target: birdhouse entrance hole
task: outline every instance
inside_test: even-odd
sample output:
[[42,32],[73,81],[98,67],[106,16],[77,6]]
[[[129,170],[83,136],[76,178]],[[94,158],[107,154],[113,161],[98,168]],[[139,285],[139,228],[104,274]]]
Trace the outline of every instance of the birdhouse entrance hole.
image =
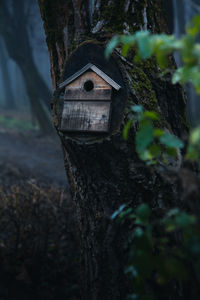
[[84,83],[84,87],[85,91],[89,92],[93,90],[94,88],[94,84],[92,80],[88,80]]

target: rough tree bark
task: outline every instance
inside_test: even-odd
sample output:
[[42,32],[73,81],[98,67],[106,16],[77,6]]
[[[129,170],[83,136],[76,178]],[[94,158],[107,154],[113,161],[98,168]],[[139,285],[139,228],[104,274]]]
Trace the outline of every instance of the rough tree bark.
[[[80,232],[82,256],[83,284],[83,299],[125,299],[127,285],[123,270],[125,259],[123,246],[126,235],[122,228],[118,228],[110,219],[111,214],[124,202],[135,207],[140,202],[148,202],[152,207],[157,208],[163,205],[163,201],[169,205],[176,200],[174,186],[159,174],[158,170],[145,167],[138,159],[134,149],[134,129],[131,133],[132,137],[128,143],[122,139],[122,129],[127,117],[127,109],[123,113],[123,118],[113,132],[107,137],[92,143],[81,143],[59,133],[62,141],[66,169],[74,202],[76,206]],[[143,29],[150,29],[153,33],[167,31],[162,1],[128,0],[109,1],[99,0],[90,1],[78,0],[39,0],[40,9],[44,23],[50,56],[52,80],[55,91],[62,80],[63,71],[67,72],[67,63],[65,68],[65,64],[73,50],[77,51],[80,45],[95,43],[104,48],[111,37],[116,33],[127,33]],[[134,50],[125,61],[117,50],[113,56],[123,77],[127,92],[126,106],[137,103],[142,104],[145,108],[158,111],[162,117],[162,126],[179,136],[187,133],[187,125],[185,117],[185,99],[180,85],[172,86],[169,74],[164,78],[159,77],[160,71],[153,59],[135,64],[133,62]],[[56,127],[61,117],[57,107],[56,92],[53,103],[54,119]],[[169,58],[169,66],[174,69],[174,60]]]

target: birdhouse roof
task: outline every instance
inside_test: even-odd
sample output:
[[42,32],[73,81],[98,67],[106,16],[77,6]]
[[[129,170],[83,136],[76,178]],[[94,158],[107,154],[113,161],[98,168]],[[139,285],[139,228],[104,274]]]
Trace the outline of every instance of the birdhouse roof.
[[111,86],[117,90],[118,90],[122,87],[118,84],[101,70],[93,64],[92,63],[88,63],[88,64],[84,66],[84,67],[68,78],[63,82],[59,85],[59,88],[63,88],[64,87],[76,79],[84,73],[90,69],[93,71],[105,81]]

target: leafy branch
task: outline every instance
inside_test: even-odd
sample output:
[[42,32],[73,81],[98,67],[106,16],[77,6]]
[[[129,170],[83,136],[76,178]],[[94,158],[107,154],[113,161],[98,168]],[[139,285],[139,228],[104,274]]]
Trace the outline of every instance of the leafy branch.
[[131,127],[133,123],[138,122],[139,124],[139,128],[136,134],[136,150],[139,156],[143,161],[147,161],[148,164],[155,164],[158,160],[167,161],[167,157],[173,157],[177,156],[177,150],[184,147],[184,143],[180,139],[175,136],[171,134],[166,132],[158,127],[154,127],[154,122],[158,122],[160,119],[159,115],[153,111],[144,111],[143,107],[138,105],[134,105],[130,109],[132,113],[129,120],[125,126],[123,132],[124,139],[127,140],[129,133]]
[[[133,293],[129,295],[127,299],[160,299],[159,291],[166,285],[173,281],[184,284],[191,278],[195,278],[199,282],[200,254],[200,247],[199,230],[196,217],[176,208],[170,210],[162,216],[158,218],[153,217],[149,205],[143,203],[134,209],[123,204],[119,209],[115,211],[111,217],[112,220],[122,223],[127,222],[131,224],[131,230],[129,238],[127,242],[127,247],[129,251],[128,263],[125,272],[132,283],[134,289]],[[179,237],[179,241],[174,241],[175,236]]]
[[200,16],[195,16],[192,21],[186,28],[186,34],[180,39],[176,39],[173,35],[161,34],[152,34],[148,31],[139,31],[132,35],[120,35],[114,36],[108,44],[106,50],[106,57],[109,57],[115,48],[120,45],[122,46],[122,55],[126,56],[131,48],[135,47],[137,54],[135,58],[136,62],[139,59],[147,59],[153,56],[155,56],[158,64],[162,69],[166,67],[169,54],[173,53],[174,51],[178,51],[181,57],[183,63],[183,67],[176,69],[173,75],[172,80],[174,84],[178,82],[182,84],[189,82],[193,84],[197,93],[200,93],[200,43],[196,43],[196,39],[199,33],[200,29]]
[[[184,84],[190,82],[195,88],[196,92],[200,94],[200,43],[195,42],[200,31],[200,16],[195,16],[191,22],[186,28],[186,34],[180,39],[176,39],[173,35],[161,34],[152,34],[148,31],[139,31],[132,35],[115,35],[108,44],[105,53],[107,59],[111,54],[115,48],[121,46],[122,55],[126,57],[130,49],[134,48],[136,52],[135,58],[134,59],[136,62],[141,59],[145,60],[153,56],[156,57],[157,62],[161,69],[167,68],[168,56],[174,52],[179,52],[183,66],[173,71],[172,80],[173,84],[179,83]],[[156,163],[159,158],[166,160],[167,156],[177,156],[177,150],[184,147],[184,143],[179,139],[173,135],[165,132],[159,128],[155,128],[153,123],[155,120],[159,121],[159,117],[155,112],[147,111],[144,112],[142,106],[133,106],[130,110],[134,113],[134,117],[130,118],[124,129],[124,136],[126,140],[133,122],[138,121],[139,123],[139,129],[136,135],[136,150],[140,158],[141,159],[150,163]],[[186,158],[192,160],[198,159],[200,155],[200,127],[196,127],[191,133],[187,150]]]

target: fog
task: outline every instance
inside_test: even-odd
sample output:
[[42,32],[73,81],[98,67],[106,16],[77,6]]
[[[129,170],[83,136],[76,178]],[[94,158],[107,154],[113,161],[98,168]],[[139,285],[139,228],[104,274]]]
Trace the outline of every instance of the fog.
[[54,131],[50,113],[50,101],[52,93],[49,58],[43,25],[38,5],[36,0],[2,0],[0,10],[0,178],[8,174],[7,180],[11,180],[12,174],[22,174],[28,178],[34,178],[38,181],[66,186],[67,182],[63,164],[63,160],[60,143]]
[[[51,83],[49,57],[45,39],[43,24],[40,14],[39,8],[36,0],[32,0],[26,1],[22,0],[16,1],[17,5],[14,0],[3,1],[1,12],[2,16],[1,20],[0,39],[0,116],[4,114],[19,118],[20,115],[24,115],[26,121],[30,120],[30,122],[36,125],[37,113],[33,106],[33,100],[31,105],[30,92],[31,88],[40,89],[41,85],[37,87],[36,81],[37,83],[40,75],[46,86],[45,88],[50,98],[52,88]],[[26,83],[27,76],[24,74],[23,65],[26,65],[26,72],[28,72],[28,59],[30,63],[30,74],[35,67],[37,71],[32,75],[32,80],[35,81],[35,86],[30,86],[30,83]],[[42,97],[45,95],[38,95],[40,99],[36,99],[35,101],[43,102]],[[9,33],[7,38],[5,28],[8,26]],[[49,101],[49,99],[45,99],[44,101]],[[24,26],[23,32],[22,30],[22,26]],[[13,34],[9,32],[13,30]]]

